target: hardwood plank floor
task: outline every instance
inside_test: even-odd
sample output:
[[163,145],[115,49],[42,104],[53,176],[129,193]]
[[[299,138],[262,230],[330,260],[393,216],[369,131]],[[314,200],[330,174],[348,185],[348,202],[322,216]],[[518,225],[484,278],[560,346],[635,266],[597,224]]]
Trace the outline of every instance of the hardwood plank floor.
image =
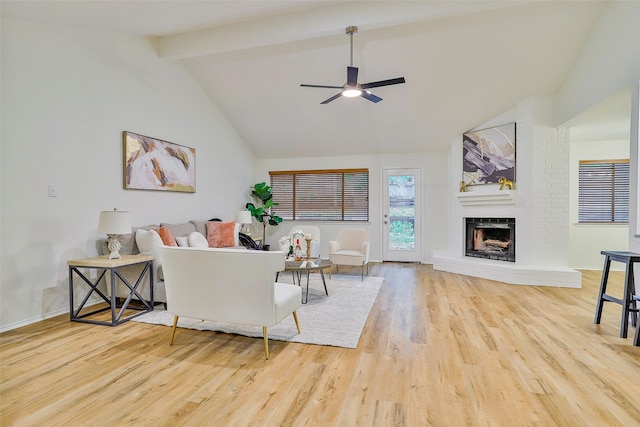
[[[66,315],[0,334],[0,426],[98,425],[103,426],[149,425],[158,426],[428,426],[640,426],[640,347],[632,346],[633,327],[627,340],[619,338],[620,305],[606,302],[601,325],[592,324],[601,272],[583,271],[583,289],[565,289],[510,285],[433,270],[429,265],[388,263],[371,265],[369,274],[385,278],[357,349],[348,349],[271,341],[271,360],[264,361],[263,340],[204,331],[180,330],[173,346],[169,346],[170,327],[128,322],[115,328],[71,322]],[[622,294],[623,273],[611,273],[609,294]],[[341,268],[341,273],[360,274],[358,269]]]

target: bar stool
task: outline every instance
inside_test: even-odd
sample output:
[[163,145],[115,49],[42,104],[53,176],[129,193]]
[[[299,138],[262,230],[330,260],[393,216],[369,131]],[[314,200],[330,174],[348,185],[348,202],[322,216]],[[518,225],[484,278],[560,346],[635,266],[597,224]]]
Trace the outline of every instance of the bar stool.
[[[633,344],[636,346],[640,346],[640,325],[637,320],[636,323],[636,330]],[[633,297],[634,301],[640,301],[640,296],[638,295],[634,295]]]
[[[634,262],[640,262],[640,254],[623,251],[601,251],[601,254],[605,256],[602,278],[594,321],[595,324],[600,324],[603,307],[605,301],[613,302],[622,305],[622,311],[620,331],[620,338],[627,338],[629,316],[632,312],[632,324],[637,327],[634,341],[634,345],[638,345],[639,338],[637,320],[637,314],[636,300],[640,300],[640,298],[635,296],[634,273]],[[626,269],[623,295],[622,299],[617,298],[606,294],[607,283],[608,279],[611,261],[616,261],[626,264]]]

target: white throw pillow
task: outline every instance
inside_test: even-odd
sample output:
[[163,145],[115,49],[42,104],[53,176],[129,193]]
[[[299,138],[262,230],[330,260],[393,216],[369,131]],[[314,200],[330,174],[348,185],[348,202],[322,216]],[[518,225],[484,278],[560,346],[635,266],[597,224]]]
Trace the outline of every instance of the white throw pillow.
[[188,236],[185,236],[181,237],[175,237],[177,243],[179,247],[189,247]]
[[153,256],[157,263],[157,248],[163,246],[164,246],[163,242],[159,234],[155,230],[151,230],[138,229],[136,232],[136,243],[138,247],[140,254],[149,255]]
[[239,233],[242,224],[237,222],[235,223],[234,232],[234,246],[238,247],[239,245],[240,247],[239,238]]
[[195,231],[191,233],[190,233],[188,237],[188,243],[189,247],[204,248],[208,248],[209,246],[206,236],[205,238],[200,232]]

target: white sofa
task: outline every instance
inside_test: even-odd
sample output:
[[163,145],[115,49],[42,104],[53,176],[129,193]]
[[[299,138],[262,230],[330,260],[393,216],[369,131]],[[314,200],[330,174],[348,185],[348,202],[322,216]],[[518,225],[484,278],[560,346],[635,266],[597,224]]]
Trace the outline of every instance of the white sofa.
[[185,248],[164,246],[158,249],[158,254],[164,270],[164,281],[167,299],[167,311],[175,316],[171,339],[172,344],[179,316],[199,319],[263,327],[264,348],[266,359],[269,359],[268,338],[268,328],[277,324],[292,313],[299,333],[300,329],[295,309],[301,306],[301,287],[293,285],[275,282],[275,274],[285,268],[284,252],[249,251],[238,249],[214,248]]

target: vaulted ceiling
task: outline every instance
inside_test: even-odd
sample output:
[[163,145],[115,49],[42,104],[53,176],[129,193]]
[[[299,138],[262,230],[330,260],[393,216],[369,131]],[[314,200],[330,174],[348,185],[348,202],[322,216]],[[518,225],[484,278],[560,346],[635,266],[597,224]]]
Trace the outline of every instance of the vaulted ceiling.
[[[479,125],[529,96],[557,93],[607,2],[593,1],[213,1],[2,1],[2,15],[6,17],[149,36],[163,61],[181,61],[259,158],[297,157],[387,153],[407,153],[447,149],[456,136]],[[376,104],[361,98],[341,98],[322,106],[320,102],[339,92],[335,89],[301,88],[302,83],[342,86],[350,60],[349,39],[344,28],[353,25],[360,29],[354,37],[353,65],[359,68],[359,82],[377,81],[404,76],[407,83],[371,90],[384,100]]]

